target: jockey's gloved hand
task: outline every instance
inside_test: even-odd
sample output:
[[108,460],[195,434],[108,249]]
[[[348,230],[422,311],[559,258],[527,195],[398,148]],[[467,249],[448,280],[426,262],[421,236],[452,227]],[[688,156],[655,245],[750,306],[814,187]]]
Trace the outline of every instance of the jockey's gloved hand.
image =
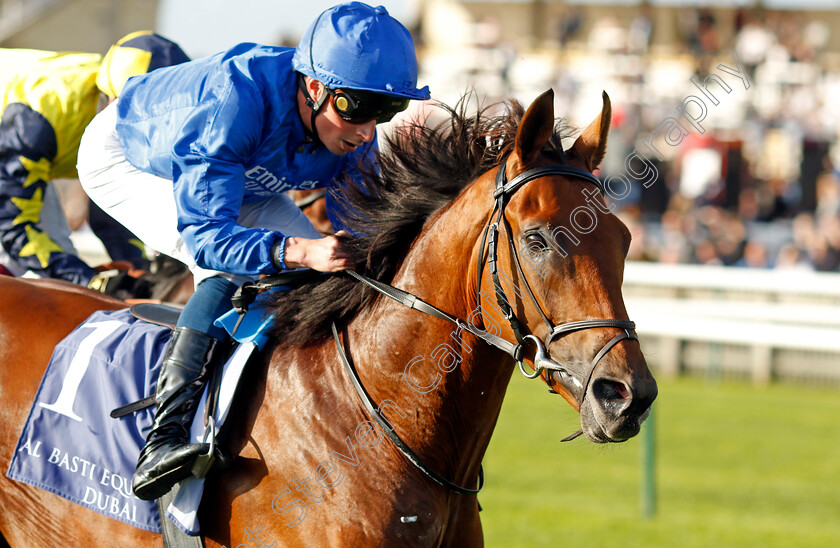
[[148,299],[152,297],[152,284],[147,278],[145,272],[134,270],[122,270],[111,269],[98,272],[91,280],[88,284],[88,287],[105,294],[111,296],[121,299]]

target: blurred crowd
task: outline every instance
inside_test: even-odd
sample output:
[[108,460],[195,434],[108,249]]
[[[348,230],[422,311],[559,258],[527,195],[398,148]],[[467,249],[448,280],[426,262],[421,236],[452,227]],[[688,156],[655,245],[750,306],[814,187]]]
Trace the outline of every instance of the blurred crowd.
[[[647,195],[647,188],[638,193],[635,203],[627,204],[620,214],[635,232],[635,243],[631,255],[633,259],[674,263],[712,264],[764,268],[798,268],[822,271],[840,271],[840,173],[834,163],[837,158],[838,117],[829,101],[834,75],[820,65],[820,55],[828,40],[829,28],[820,20],[804,24],[796,17],[769,16],[764,20],[740,15],[735,17],[734,47],[753,84],[750,90],[737,90],[747,99],[740,104],[745,114],[738,127],[717,127],[702,137],[694,134],[685,140],[674,157],[659,168],[663,189]],[[728,56],[716,30],[716,20],[709,14],[697,13],[694,26],[686,25],[685,47],[697,61],[697,74],[703,76],[712,71],[720,58]]]
[[558,22],[555,49],[519,50],[499,39],[499,21],[489,18],[476,23],[474,47],[425,57],[431,88],[443,95],[472,87],[491,100],[512,96],[526,103],[549,86],[556,91],[556,111],[580,126],[589,122],[599,107],[601,90],[607,90],[613,101],[613,118],[608,153],[600,171],[603,177],[626,174],[624,160],[687,96],[700,94],[689,80],[696,75],[701,81],[722,63],[733,68],[740,61],[751,82],[748,90],[735,78],[728,79],[730,94],[715,87],[720,104],[709,108],[703,135],[694,130],[677,146],[663,151],[665,159],[655,164],[660,178],[646,189],[638,181],[629,197],[621,202],[619,214],[635,234],[631,260],[840,271],[840,149],[837,145],[840,109],[832,100],[840,91],[840,71],[828,50],[830,31],[828,23],[804,12],[737,11],[724,27],[710,11],[684,9],[676,11],[672,22],[676,38],[667,50],[650,44],[657,20],[650,8],[641,8],[631,21],[602,16],[587,25],[586,12],[572,7]]

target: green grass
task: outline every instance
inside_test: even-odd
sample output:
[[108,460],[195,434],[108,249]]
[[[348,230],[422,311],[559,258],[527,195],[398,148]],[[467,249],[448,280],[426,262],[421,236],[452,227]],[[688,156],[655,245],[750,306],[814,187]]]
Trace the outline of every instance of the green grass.
[[487,485],[479,497],[486,546],[503,548],[526,547],[722,547],[840,547],[840,390],[776,384],[762,387],[736,382],[714,382],[684,378],[660,382],[655,409],[657,512],[653,518],[642,517],[642,435],[621,445],[595,445],[582,438],[563,444],[559,439],[579,428],[579,416],[558,396],[550,396],[542,385],[517,376],[511,383],[485,462]]

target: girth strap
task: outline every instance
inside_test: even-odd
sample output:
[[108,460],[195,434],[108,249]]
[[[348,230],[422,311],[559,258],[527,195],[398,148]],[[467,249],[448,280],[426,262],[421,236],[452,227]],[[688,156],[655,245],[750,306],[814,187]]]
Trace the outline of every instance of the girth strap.
[[158,510],[160,518],[162,536],[164,548],[204,548],[205,544],[202,535],[192,536],[185,533],[167,517],[167,509],[175,498],[182,484],[178,484],[166,494],[156,500]]

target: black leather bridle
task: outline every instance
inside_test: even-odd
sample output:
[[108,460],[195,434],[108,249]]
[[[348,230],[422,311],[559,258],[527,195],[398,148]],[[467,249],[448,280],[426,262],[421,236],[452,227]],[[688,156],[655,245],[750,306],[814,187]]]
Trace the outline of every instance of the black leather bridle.
[[[557,372],[562,382],[575,396],[580,391],[579,402],[582,407],[595,368],[600,360],[618,343],[625,339],[638,340],[634,333],[635,323],[629,320],[609,319],[593,319],[570,322],[555,326],[544,312],[524,274],[512,236],[512,231],[505,214],[506,205],[514,193],[528,182],[541,177],[557,175],[575,178],[595,185],[603,196],[604,190],[602,182],[588,171],[561,164],[549,165],[528,170],[507,181],[506,161],[502,161],[497,173],[494,196],[495,201],[491,219],[482,236],[479,267],[477,271],[476,293],[480,291],[485,249],[487,249],[487,260],[495,289],[497,303],[508,321],[521,349],[529,341],[536,346],[533,374],[527,373],[524,368],[521,355],[515,356],[522,374],[529,378],[537,378],[544,370]],[[617,328],[624,330],[604,345],[590,364],[585,382],[581,383],[568,369],[547,357],[546,350],[555,339],[581,330],[604,327]],[[544,342],[532,334],[523,334],[523,328],[515,314],[499,277],[497,264],[499,227],[501,223],[504,227],[509,250],[518,275],[528,295],[548,329]],[[578,436],[579,431],[567,440]]]
[[[405,291],[350,270],[344,272],[403,305],[456,324],[461,330],[469,332],[513,357],[526,377],[535,378],[545,371],[557,372],[563,384],[573,393],[579,392],[568,383],[576,385],[580,390],[579,402],[582,407],[594,370],[598,363],[617,343],[627,339],[638,340],[633,332],[635,325],[633,321],[614,319],[593,319],[570,322],[555,326],[542,309],[524,275],[513,240],[511,228],[505,216],[505,208],[511,196],[525,184],[537,178],[554,175],[576,178],[595,185],[603,195],[604,191],[602,183],[588,171],[561,164],[540,167],[528,170],[507,181],[505,160],[498,168],[491,219],[482,236],[476,287],[477,301],[480,311],[481,275],[487,250],[487,261],[495,288],[497,302],[509,322],[517,340],[515,344],[451,315]],[[509,249],[519,276],[529,296],[549,329],[544,342],[532,334],[523,334],[523,326],[519,322],[502,287],[497,265],[499,228],[500,222],[505,227]],[[582,330],[602,327],[618,328],[624,330],[604,345],[591,362],[585,381],[581,383],[568,369],[547,357],[546,350],[554,339]],[[483,484],[483,474],[480,469],[477,489],[469,489],[453,483],[431,469],[399,438],[388,421],[381,415],[364,388],[340,341],[337,329],[333,323],[332,330],[338,353],[366,409],[404,456],[433,481],[457,493],[468,495],[477,495]],[[526,373],[523,364],[523,346],[529,342],[535,343],[534,374]],[[579,430],[562,441],[574,439],[583,432]]]

